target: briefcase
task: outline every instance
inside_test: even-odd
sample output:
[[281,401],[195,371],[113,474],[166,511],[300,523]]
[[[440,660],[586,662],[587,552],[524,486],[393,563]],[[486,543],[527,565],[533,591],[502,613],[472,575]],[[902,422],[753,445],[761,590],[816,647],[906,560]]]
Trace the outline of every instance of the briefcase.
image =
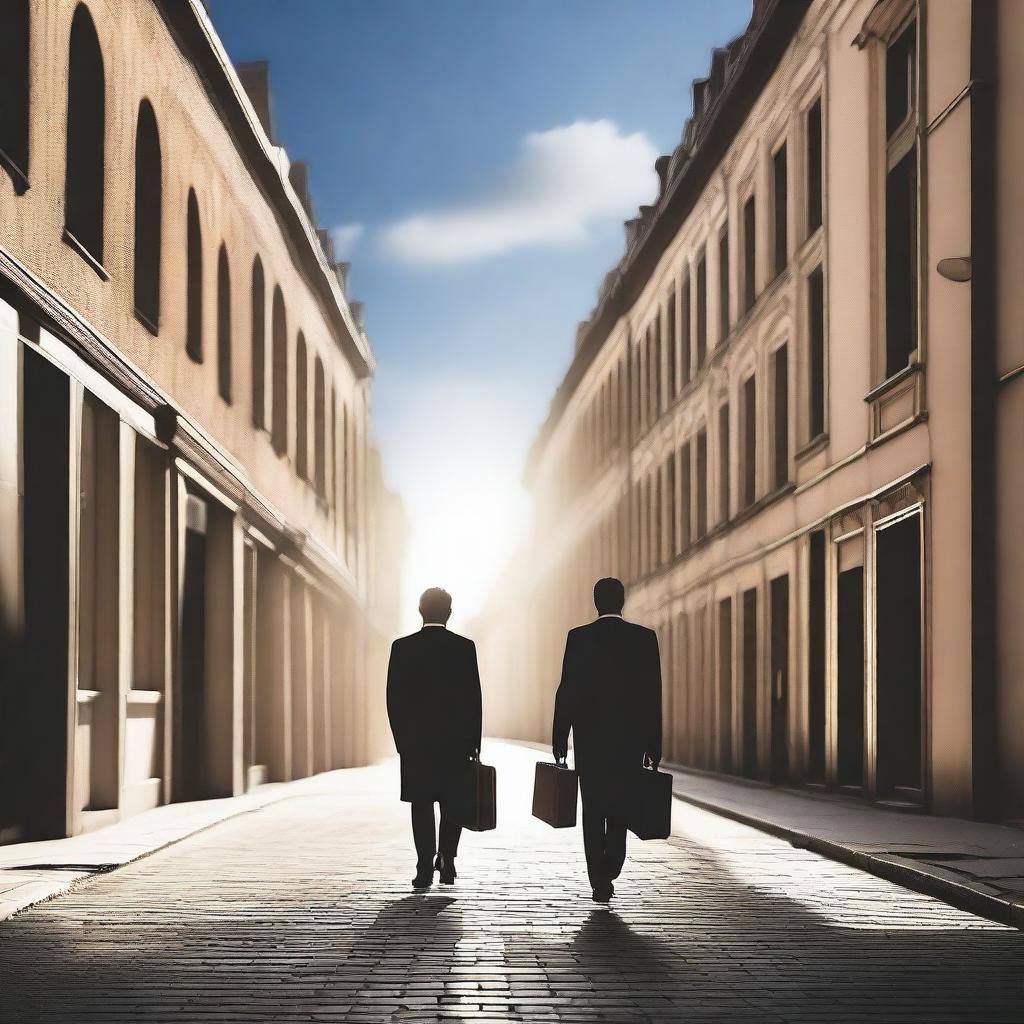
[[473,759],[458,771],[452,785],[450,813],[454,822],[472,831],[486,831],[496,828],[496,770]]
[[672,786],[673,776],[652,768],[639,768],[632,787],[632,796],[627,814],[627,826],[640,840],[667,839],[671,833]]
[[575,827],[577,818],[577,803],[578,773],[564,765],[545,762],[537,762],[535,772],[532,812],[534,816],[555,828]]

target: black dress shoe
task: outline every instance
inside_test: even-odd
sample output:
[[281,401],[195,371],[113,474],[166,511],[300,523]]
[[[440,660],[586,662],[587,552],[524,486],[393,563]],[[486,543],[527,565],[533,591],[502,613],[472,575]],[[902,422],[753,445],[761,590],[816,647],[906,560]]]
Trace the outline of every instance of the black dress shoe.
[[457,874],[453,862],[449,863],[443,854],[439,853],[435,861],[434,867],[440,874],[440,883],[447,885],[453,885]]
[[430,888],[433,882],[433,870],[428,868],[427,870],[418,869],[416,875],[412,881],[412,886],[414,889],[421,890]]
[[608,903],[614,893],[614,886],[609,882],[594,887],[592,895],[593,901],[600,903]]

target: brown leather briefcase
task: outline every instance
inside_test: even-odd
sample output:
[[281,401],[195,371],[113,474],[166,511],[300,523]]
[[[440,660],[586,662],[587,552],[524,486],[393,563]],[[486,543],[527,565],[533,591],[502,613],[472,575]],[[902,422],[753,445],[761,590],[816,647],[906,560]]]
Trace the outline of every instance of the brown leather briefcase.
[[459,772],[453,783],[451,797],[451,812],[454,822],[472,831],[486,831],[496,828],[496,770],[473,759]]
[[577,818],[577,803],[578,773],[565,765],[545,762],[540,762],[536,764],[532,811],[533,815],[555,828],[575,827]]

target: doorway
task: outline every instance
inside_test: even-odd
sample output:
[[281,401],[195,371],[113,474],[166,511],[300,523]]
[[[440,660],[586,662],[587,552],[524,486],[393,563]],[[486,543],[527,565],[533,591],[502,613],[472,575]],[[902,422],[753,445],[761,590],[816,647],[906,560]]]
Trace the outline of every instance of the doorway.
[[837,755],[837,782],[842,787],[862,789],[864,780],[864,717],[865,713],[864,630],[864,570],[861,564],[839,572],[837,584],[837,716],[838,720]]
[[786,783],[790,779],[788,730],[789,706],[789,575],[783,575],[772,580],[770,584],[770,668],[771,674],[770,725],[771,745],[770,780],[776,784]]
[[181,625],[180,760],[181,800],[193,800],[205,797],[204,780],[206,773],[205,757],[206,622],[207,504],[201,499],[189,493],[185,500],[184,561],[182,586]]
[[921,518],[915,514],[878,530],[876,536],[876,658],[878,761],[878,796],[920,802],[922,798],[922,729]]
[[741,721],[742,773],[749,778],[758,778],[757,722],[757,669],[758,659],[757,644],[758,640],[757,619],[758,604],[756,587],[743,592],[742,605],[742,688]]

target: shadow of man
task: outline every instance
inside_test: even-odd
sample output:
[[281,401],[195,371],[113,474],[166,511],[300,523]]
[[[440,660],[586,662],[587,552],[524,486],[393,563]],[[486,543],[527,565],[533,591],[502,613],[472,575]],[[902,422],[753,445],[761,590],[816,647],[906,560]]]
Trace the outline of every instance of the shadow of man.
[[397,1022],[411,1020],[426,1022],[439,1019],[443,1010],[447,1021],[458,1021],[457,1010],[462,996],[449,985],[464,980],[450,973],[458,958],[458,945],[465,933],[462,912],[455,897],[430,893],[409,896],[385,905],[351,948],[349,969],[362,975],[361,989],[353,995],[355,1006],[380,1006],[383,996],[389,1016],[381,1019]]

